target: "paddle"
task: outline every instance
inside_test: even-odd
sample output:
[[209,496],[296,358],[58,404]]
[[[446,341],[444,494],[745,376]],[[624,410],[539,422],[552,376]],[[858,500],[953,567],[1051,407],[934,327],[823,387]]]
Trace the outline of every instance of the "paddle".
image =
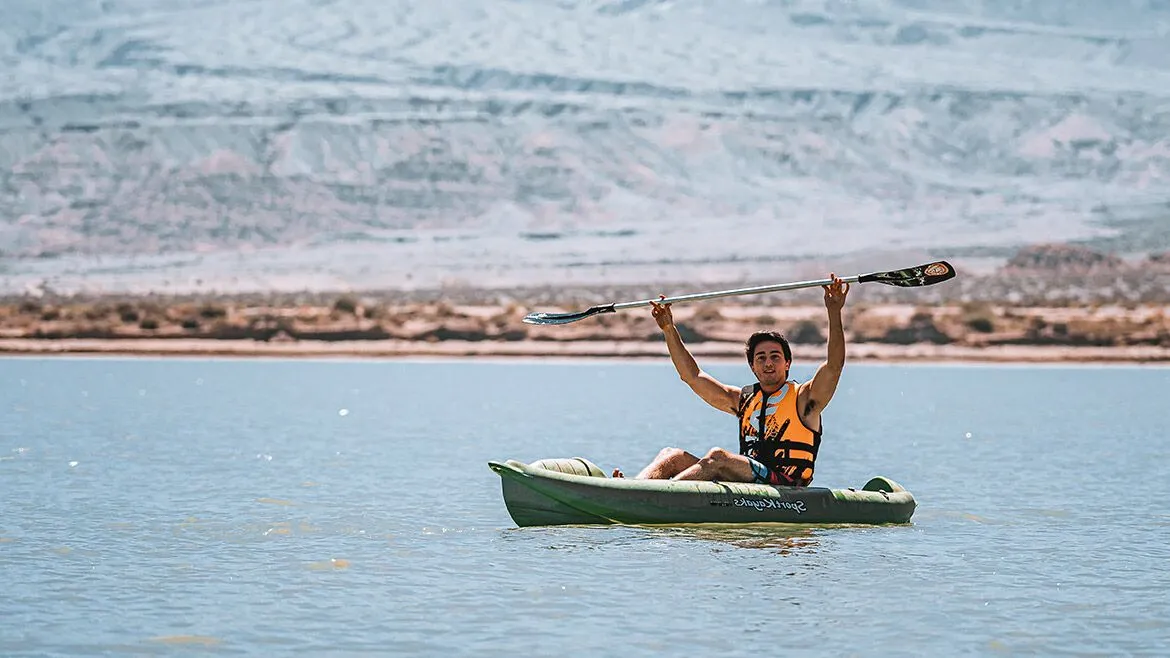
[[[630,308],[646,306],[652,302],[671,303],[691,302],[725,297],[749,295],[830,285],[831,279],[818,280],[759,286],[730,290],[690,294],[662,299],[651,299],[594,306],[584,311],[565,313],[536,312],[528,314],[523,321],[528,324],[545,325],[558,325],[572,323],[592,316]],[[875,282],[898,287],[923,287],[937,284],[955,277],[956,273],[953,267],[945,261],[938,261],[910,268],[840,278],[845,283],[864,283]]]

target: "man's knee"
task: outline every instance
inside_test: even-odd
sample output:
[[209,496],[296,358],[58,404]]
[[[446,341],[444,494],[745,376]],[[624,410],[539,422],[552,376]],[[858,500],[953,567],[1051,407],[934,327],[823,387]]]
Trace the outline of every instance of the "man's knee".
[[715,464],[722,464],[731,460],[733,454],[722,448],[716,447],[709,450],[706,454],[703,459],[708,462]]
[[657,458],[658,461],[671,461],[682,458],[687,455],[686,451],[673,447],[668,447],[661,450]]
[[700,467],[709,477],[717,478],[729,476],[733,471],[734,455],[725,449],[716,447],[708,451],[703,458],[699,461]]

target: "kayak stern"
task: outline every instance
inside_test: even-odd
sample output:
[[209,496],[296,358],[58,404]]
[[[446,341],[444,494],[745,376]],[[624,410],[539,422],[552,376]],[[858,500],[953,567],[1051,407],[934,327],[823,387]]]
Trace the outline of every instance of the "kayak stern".
[[540,493],[528,485],[525,480],[533,477],[524,470],[527,465],[512,459],[502,463],[493,461],[488,462],[489,467],[501,477],[504,501],[510,515],[519,527],[562,525],[609,524],[609,520],[584,512],[564,503],[559,502],[556,498]]

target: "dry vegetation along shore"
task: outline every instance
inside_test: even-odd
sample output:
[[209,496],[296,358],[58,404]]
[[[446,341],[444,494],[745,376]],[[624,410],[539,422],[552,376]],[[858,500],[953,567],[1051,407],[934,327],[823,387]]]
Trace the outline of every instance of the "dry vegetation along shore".
[[[556,327],[525,325],[521,318],[531,310],[581,309],[592,304],[655,297],[656,291],[632,288],[540,288],[513,290],[386,291],[192,297],[25,297],[0,300],[0,353],[74,353],[237,355],[501,356],[634,357],[665,355],[665,347],[649,313],[630,310]],[[851,357],[861,359],[1000,361],[1091,361],[1170,362],[1170,261],[1157,254],[1140,263],[1128,263],[1084,249],[1061,246],[1039,246],[1024,250],[994,275],[961,278],[932,288],[908,291],[873,285],[855,286],[845,317]],[[678,305],[674,312],[684,338],[697,354],[740,359],[743,338],[758,328],[777,328],[789,335],[798,356],[815,358],[823,353],[825,322],[815,291]]]

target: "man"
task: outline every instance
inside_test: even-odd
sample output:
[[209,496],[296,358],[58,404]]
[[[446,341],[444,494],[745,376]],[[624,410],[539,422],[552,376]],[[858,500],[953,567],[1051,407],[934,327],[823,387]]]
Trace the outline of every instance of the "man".
[[[832,284],[823,287],[829,323],[827,358],[809,381],[799,384],[788,379],[792,358],[789,344],[782,335],[769,331],[755,332],[746,342],[745,354],[758,383],[741,388],[723,384],[699,368],[695,360],[683,343],[673,320],[670,304],[652,303],[652,315],[663,332],[672,361],[680,377],[696,394],[713,407],[739,417],[740,450],[738,454],[719,448],[712,448],[701,459],[679,448],[666,448],[635,477],[643,479],[711,480],[766,483],[793,486],[807,486],[811,482],[822,429],[821,414],[834,395],[845,361],[845,345],[841,314],[850,286],[831,273]],[[613,477],[622,477],[620,470],[615,469]]]

